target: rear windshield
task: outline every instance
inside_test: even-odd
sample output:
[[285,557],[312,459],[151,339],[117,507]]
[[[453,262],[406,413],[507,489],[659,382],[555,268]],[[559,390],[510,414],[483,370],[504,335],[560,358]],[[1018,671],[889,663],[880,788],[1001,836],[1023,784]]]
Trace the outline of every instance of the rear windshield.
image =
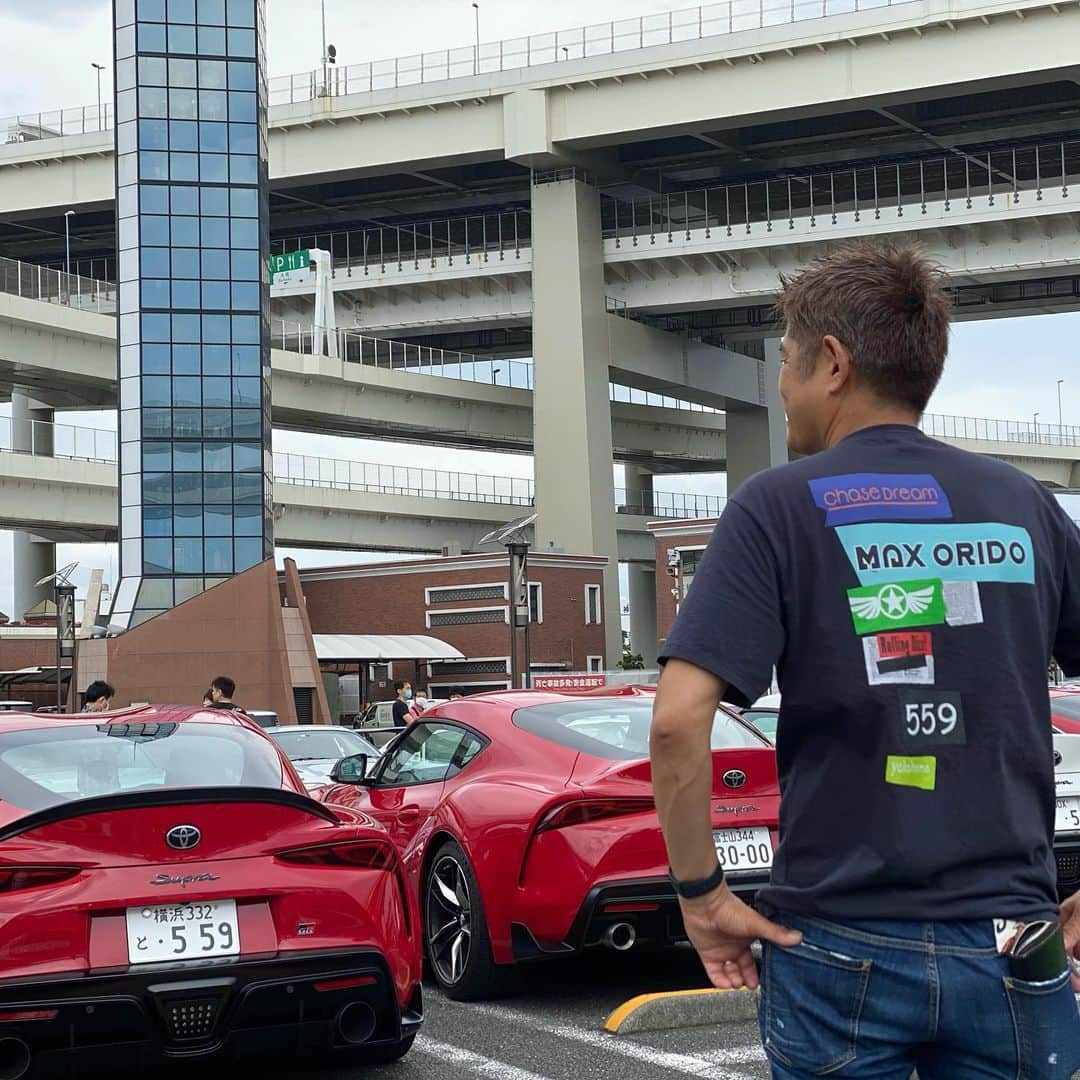
[[281,763],[275,748],[258,734],[240,727],[195,723],[144,723],[61,726],[0,734],[0,799],[31,812],[74,800],[133,791],[185,787],[223,787],[246,786],[280,788],[282,783]]
[[287,731],[273,731],[269,733],[293,761],[336,759],[358,754],[373,754],[377,753],[372,745],[362,737],[348,730],[325,727],[321,730]]
[[[520,728],[559,744],[598,757],[613,760],[631,760],[648,757],[653,700],[651,696],[646,698],[599,699],[595,701],[568,700],[520,709],[513,714],[513,723]],[[743,747],[769,746],[768,741],[722,710],[717,710],[710,740],[713,750]]]
[[1051,698],[1051,710],[1053,714],[1067,719],[1080,721],[1080,694],[1069,694]]

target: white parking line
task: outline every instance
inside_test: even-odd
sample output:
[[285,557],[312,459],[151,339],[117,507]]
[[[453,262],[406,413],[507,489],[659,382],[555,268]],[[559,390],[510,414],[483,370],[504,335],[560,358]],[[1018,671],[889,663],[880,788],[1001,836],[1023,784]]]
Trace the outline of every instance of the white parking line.
[[546,1077],[453,1045],[437,1041],[424,1036],[419,1036],[414,1046],[414,1050],[464,1068],[480,1076],[489,1077],[493,1080],[551,1080]]
[[690,1076],[706,1077],[710,1080],[747,1080],[747,1074],[720,1067],[725,1063],[694,1055],[671,1052],[568,1024],[553,1023],[529,1013],[501,1006],[470,1005],[470,1010],[512,1023],[526,1025],[557,1037],[580,1042],[600,1050],[636,1060],[660,1068]]

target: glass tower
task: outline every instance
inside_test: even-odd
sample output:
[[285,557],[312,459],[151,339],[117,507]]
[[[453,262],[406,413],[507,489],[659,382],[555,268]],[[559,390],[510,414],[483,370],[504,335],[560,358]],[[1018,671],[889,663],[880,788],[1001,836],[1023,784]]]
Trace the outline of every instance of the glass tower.
[[265,0],[114,0],[119,294],[120,579],[110,623],[129,629],[273,555],[272,527],[268,249],[267,88],[265,73]]

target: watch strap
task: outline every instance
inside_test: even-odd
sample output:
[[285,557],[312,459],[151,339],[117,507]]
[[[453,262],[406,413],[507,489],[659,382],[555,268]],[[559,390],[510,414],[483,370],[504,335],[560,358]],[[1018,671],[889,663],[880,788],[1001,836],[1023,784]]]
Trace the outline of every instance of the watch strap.
[[723,867],[718,863],[716,868],[707,878],[685,881],[679,881],[669,867],[669,878],[677,894],[684,899],[695,899],[708,894],[716,889],[724,882],[725,878]]

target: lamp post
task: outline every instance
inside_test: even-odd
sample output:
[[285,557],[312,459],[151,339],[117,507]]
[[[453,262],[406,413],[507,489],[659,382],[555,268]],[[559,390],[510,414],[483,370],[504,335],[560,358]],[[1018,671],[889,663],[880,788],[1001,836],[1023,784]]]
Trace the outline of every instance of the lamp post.
[[501,368],[496,367],[492,369],[492,385],[497,385],[497,381],[496,376],[501,372]]
[[474,66],[474,75],[479,75],[480,43],[480,4],[474,0],[472,6],[474,10],[475,22]]
[[1033,420],[1035,432],[1035,441],[1037,444],[1040,440],[1039,431],[1039,417],[1040,413],[1036,411],[1033,416]]
[[511,689],[517,688],[519,665],[518,635],[523,631],[524,638],[520,669],[521,673],[521,686],[528,689],[531,685],[531,655],[530,632],[531,610],[527,563],[527,558],[530,544],[526,529],[535,522],[537,514],[533,513],[511,522],[492,531],[480,539],[479,545],[499,544],[507,548],[509,579],[510,680]]
[[104,66],[95,62],[91,62],[91,67],[96,70],[97,80],[97,99],[98,113],[99,131],[103,131],[105,127],[102,112],[101,76]]
[[1062,395],[1062,387],[1065,379],[1057,379],[1058,410],[1059,418],[1059,436],[1064,443],[1063,428]]
[[70,276],[70,219],[76,212],[70,209],[64,213],[65,229],[65,271]]

